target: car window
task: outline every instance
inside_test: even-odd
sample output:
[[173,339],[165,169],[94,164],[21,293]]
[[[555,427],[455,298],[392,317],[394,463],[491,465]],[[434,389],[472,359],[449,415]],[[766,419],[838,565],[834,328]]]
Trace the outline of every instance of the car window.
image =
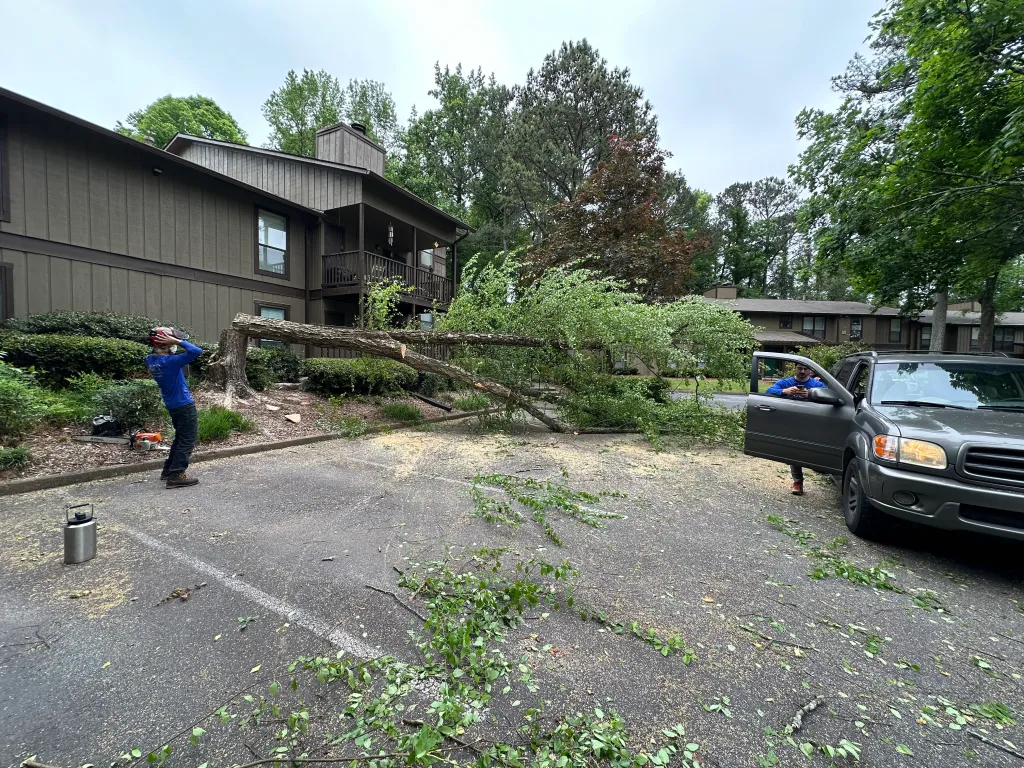
[[849,388],[854,396],[856,401],[863,399],[866,395],[867,384],[869,379],[869,366],[863,363],[857,370],[853,380]]
[[841,361],[836,370],[833,371],[833,374],[838,381],[845,387],[849,388],[849,383],[851,374],[858,362],[855,358],[854,360]]
[[1019,367],[987,361],[945,361],[941,362],[914,362],[877,364],[872,391],[872,404],[903,404],[927,406],[1024,410],[1024,371]]

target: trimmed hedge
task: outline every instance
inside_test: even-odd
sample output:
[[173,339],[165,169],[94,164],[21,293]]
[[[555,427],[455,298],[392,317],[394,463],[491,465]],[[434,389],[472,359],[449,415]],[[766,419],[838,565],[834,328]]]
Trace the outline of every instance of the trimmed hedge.
[[414,386],[417,380],[417,372],[409,366],[389,359],[365,357],[352,359],[314,358],[303,360],[300,365],[300,373],[308,378],[307,389],[322,395],[386,395],[397,394]]
[[112,312],[89,312],[56,311],[48,313],[30,315],[26,317],[9,319],[3,328],[20,333],[36,335],[45,334],[114,338],[135,341],[147,336],[151,328],[159,326],[171,326],[190,334],[189,328],[147,317],[130,315]]
[[103,411],[115,417],[125,431],[137,428],[159,429],[166,420],[166,412],[159,390],[155,382],[151,380],[141,379],[114,384],[97,392],[96,400]]
[[428,397],[432,397],[440,392],[445,392],[454,390],[454,383],[446,377],[437,374],[426,372],[418,372],[418,377],[413,389],[420,394]]
[[293,382],[298,380],[300,369],[300,359],[287,349],[251,347],[246,350],[246,375],[250,385],[254,390],[263,391],[271,384],[282,381]]
[[0,350],[6,353],[6,361],[15,366],[24,368],[33,367],[40,382],[50,386],[60,387],[81,373],[94,373],[106,379],[126,379],[145,374],[146,370],[144,359],[150,348],[140,343],[121,339],[80,336],[50,335],[1,334],[0,339]]

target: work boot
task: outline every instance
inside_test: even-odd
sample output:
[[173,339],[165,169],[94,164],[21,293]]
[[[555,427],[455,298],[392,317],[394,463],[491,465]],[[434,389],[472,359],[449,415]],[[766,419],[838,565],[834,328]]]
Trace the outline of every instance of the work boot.
[[199,480],[193,477],[189,477],[186,472],[181,472],[179,473],[170,475],[166,482],[166,487],[167,489],[192,486],[198,484]]
[[[794,495],[800,496],[804,494],[803,481],[794,481],[792,485],[791,492]],[[169,488],[171,483],[168,483]]]

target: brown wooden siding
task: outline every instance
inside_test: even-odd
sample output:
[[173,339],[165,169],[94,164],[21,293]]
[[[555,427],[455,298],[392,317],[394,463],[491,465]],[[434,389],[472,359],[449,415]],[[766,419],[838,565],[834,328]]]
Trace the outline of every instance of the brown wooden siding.
[[306,207],[322,211],[341,207],[360,202],[361,175],[263,154],[214,145],[191,142],[180,153],[183,158],[202,166]]
[[369,170],[380,175],[384,175],[385,165],[385,155],[383,151],[364,139],[347,126],[337,126],[335,129],[318,134],[316,138],[316,158],[319,159]]
[[13,296],[16,314],[20,316],[59,310],[124,312],[148,316],[190,327],[198,340],[216,342],[220,332],[238,312],[252,313],[256,301],[288,305],[290,319],[304,322],[304,300],[300,298],[201,282],[32,253],[1,249],[0,260],[14,265]]

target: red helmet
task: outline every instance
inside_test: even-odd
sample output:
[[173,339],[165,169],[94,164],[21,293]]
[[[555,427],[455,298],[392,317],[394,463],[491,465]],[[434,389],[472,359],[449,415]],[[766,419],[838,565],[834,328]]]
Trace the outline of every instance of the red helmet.
[[183,340],[188,338],[188,334],[171,327],[162,326],[150,329],[148,337],[151,346],[161,346],[157,342],[158,335],[162,334]]

